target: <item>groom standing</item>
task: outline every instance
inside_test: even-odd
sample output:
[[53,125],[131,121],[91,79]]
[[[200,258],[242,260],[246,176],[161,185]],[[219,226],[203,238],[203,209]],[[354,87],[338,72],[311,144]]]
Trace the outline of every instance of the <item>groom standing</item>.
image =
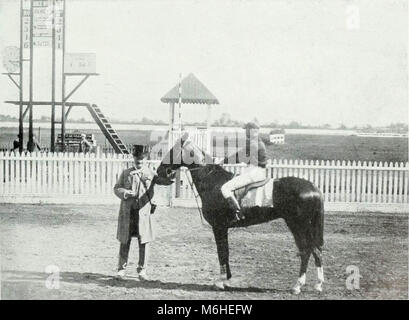
[[137,237],[139,248],[139,260],[137,269],[138,275],[140,280],[148,280],[146,273],[146,269],[148,253],[148,244],[155,239],[151,216],[156,206],[151,201],[154,192],[154,182],[157,178],[152,170],[146,166],[143,166],[143,162],[148,153],[148,146],[144,145],[134,145],[132,153],[134,161],[134,166],[124,170],[121,174],[114,188],[115,195],[121,199],[118,221],[117,238],[120,243],[118,270],[117,277],[124,278],[125,274],[132,237]]

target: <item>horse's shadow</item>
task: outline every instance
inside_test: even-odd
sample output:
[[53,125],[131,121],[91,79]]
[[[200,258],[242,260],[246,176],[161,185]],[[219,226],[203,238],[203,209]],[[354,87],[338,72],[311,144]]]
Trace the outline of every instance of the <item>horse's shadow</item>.
[[[61,282],[80,284],[92,284],[104,287],[138,288],[151,289],[174,290],[197,291],[201,292],[208,291],[221,291],[211,284],[188,283],[172,282],[167,282],[159,280],[141,281],[135,277],[127,277],[123,279],[118,279],[111,275],[96,273],[66,272],[60,272],[59,276]],[[26,281],[45,281],[50,275],[46,273],[33,271],[25,271],[3,270],[5,277],[1,280],[5,282]],[[256,287],[226,287],[225,291],[234,292],[251,292],[255,293],[278,292],[284,293],[284,290],[260,288]]]

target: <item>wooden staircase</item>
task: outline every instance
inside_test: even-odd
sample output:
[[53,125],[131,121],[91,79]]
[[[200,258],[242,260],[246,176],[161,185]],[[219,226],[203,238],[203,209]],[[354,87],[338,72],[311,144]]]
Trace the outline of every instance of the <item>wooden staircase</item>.
[[98,106],[94,104],[90,105],[87,105],[87,108],[91,114],[93,118],[100,128],[106,138],[114,149],[116,153],[123,154],[129,154],[130,152],[122,141],[117,133],[113,128]]

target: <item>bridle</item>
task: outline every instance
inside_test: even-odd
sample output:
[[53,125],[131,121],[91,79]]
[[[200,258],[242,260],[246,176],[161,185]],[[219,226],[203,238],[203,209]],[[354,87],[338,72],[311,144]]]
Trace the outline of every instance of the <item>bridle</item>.
[[[195,199],[196,205],[200,216],[201,222],[203,226],[210,227],[208,223],[206,223],[204,218],[203,217],[203,213],[198,201],[199,196],[200,197],[199,193],[195,193],[193,180],[190,179],[186,171],[185,173],[186,177],[190,186]],[[205,153],[201,150],[200,150],[198,146],[194,145],[202,154],[204,157],[202,163],[202,165],[200,165],[197,167],[193,168],[189,168],[189,167],[185,165],[190,173],[196,171],[201,170],[205,167],[204,163],[206,158]],[[214,170],[214,168],[211,168],[202,179],[204,179],[211,174]],[[183,159],[183,157],[182,150],[187,151],[184,149],[186,141],[182,144],[181,149],[181,159]],[[190,143],[194,143],[191,140]]]

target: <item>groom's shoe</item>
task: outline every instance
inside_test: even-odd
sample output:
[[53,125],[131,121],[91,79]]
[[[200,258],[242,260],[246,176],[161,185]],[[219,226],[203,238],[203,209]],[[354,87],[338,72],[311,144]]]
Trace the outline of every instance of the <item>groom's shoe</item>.
[[122,270],[118,270],[116,277],[118,279],[122,279],[124,278],[126,274],[126,270],[124,269],[120,269]]
[[149,279],[146,273],[146,270],[144,269],[142,269],[138,271],[138,276],[140,281],[149,281]]

